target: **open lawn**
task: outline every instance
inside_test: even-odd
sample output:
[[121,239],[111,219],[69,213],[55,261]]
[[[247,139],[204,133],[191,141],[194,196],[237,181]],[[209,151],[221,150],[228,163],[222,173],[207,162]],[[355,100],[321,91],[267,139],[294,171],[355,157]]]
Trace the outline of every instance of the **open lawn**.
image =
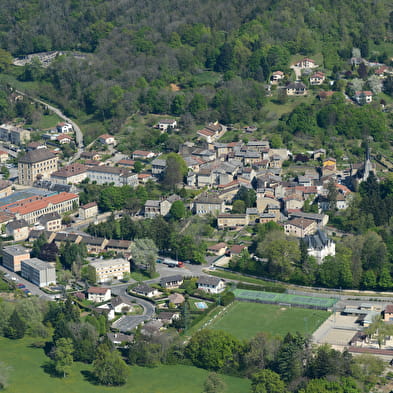
[[[193,367],[180,365],[176,366],[162,366],[154,368],[130,367],[130,372],[127,384],[121,387],[105,387],[93,385],[85,379],[85,375],[91,370],[91,366],[80,363],[75,364],[70,375],[64,379],[54,378],[45,373],[43,366],[48,359],[42,349],[36,349],[29,346],[33,339],[11,340],[0,338],[0,360],[12,368],[10,377],[9,386],[5,391],[9,393],[49,393],[53,392],[60,393],[98,393],[105,392],[128,393],[160,393],[164,392],[179,393],[200,393],[203,389],[203,384],[208,374],[207,371]],[[225,382],[227,387],[225,393],[246,393],[250,391],[249,380],[232,377],[224,376],[222,378]]]
[[299,332],[307,335],[311,334],[329,317],[330,313],[325,311],[305,309],[292,307],[292,308],[266,304],[242,302],[236,302],[229,307],[227,312],[220,318],[213,322],[209,328],[226,331],[241,339],[250,339],[259,332],[267,332],[276,335],[283,336],[289,332],[294,333]]
[[30,127],[37,128],[41,130],[46,130],[55,128],[58,123],[63,120],[60,117],[53,113],[49,114],[51,115],[44,115],[37,121],[31,124],[26,124],[25,127]]

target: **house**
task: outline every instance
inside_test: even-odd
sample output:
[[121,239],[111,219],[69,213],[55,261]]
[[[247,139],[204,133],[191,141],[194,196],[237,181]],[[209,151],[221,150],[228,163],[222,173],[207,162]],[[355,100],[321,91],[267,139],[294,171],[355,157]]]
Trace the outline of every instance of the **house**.
[[73,129],[72,124],[64,122],[61,122],[57,124],[56,128],[59,133],[69,133],[73,132]]
[[113,251],[117,253],[122,253],[126,257],[130,252],[132,241],[118,239],[120,240],[114,239],[110,239],[106,245],[105,250],[108,251]]
[[69,144],[71,143],[73,139],[72,137],[68,135],[61,134],[57,136],[56,139],[60,144]]
[[131,334],[131,335],[120,333],[107,333],[107,338],[108,336],[109,341],[111,341],[115,347],[122,346],[132,343],[134,340],[134,335]]
[[148,322],[147,322],[142,326],[140,331],[144,336],[149,337],[157,336],[163,328],[164,326],[163,322],[159,320],[152,320]]
[[353,98],[359,105],[363,105],[369,103],[371,103],[373,99],[373,93],[370,91],[356,91]]
[[227,247],[227,244],[223,242],[219,242],[221,243],[218,243],[208,247],[207,250],[209,252],[213,253],[218,256],[224,255],[226,251]]
[[329,216],[326,214],[308,213],[300,211],[294,211],[289,214],[290,218],[296,218],[312,220],[316,222],[317,228],[321,229],[325,226],[326,226],[329,220]]
[[41,233],[45,233],[48,240],[48,242],[54,241],[57,246],[60,247],[62,242],[63,243],[67,242],[71,243],[80,244],[82,237],[81,235],[73,233],[63,232],[51,233],[49,238],[45,232],[47,231],[42,231],[35,233],[33,233],[37,231],[32,230],[30,233],[29,240],[34,240],[39,237]]
[[174,119],[164,119],[160,121],[159,120],[158,127],[162,132],[166,132],[168,129],[169,128],[173,129],[177,127],[177,121]]
[[303,95],[301,96],[307,95],[308,92],[305,84],[301,82],[291,82],[293,83],[289,83],[286,87],[286,92],[288,96],[296,96]]
[[284,228],[286,234],[292,236],[303,238],[304,236],[313,234],[316,232],[317,228],[316,222],[311,220],[300,218],[294,218],[285,223]]
[[332,97],[335,93],[338,93],[334,91],[320,91],[318,94],[318,98],[321,100],[325,100]]
[[178,293],[174,293],[168,296],[169,302],[177,306],[178,306],[184,303],[185,299],[183,295]]
[[79,217],[84,220],[92,217],[96,217],[98,214],[98,206],[96,202],[91,202],[84,205],[80,206],[79,211]]
[[146,160],[152,158],[156,155],[154,152],[141,150],[135,150],[132,154],[132,159],[135,160],[139,159],[144,160]]
[[17,245],[13,245],[9,246],[4,246],[2,251],[3,255],[3,259],[2,262],[3,266],[12,271],[17,272],[21,271],[21,262],[24,260],[30,259],[30,251],[24,247]]
[[145,284],[141,284],[132,289],[132,291],[143,296],[151,298],[156,296],[160,293],[159,292],[156,288],[153,288]]
[[[5,229],[6,231],[6,225],[11,222],[15,220],[15,215],[11,213],[5,212],[0,211],[0,226],[1,230],[0,232],[4,232]],[[11,235],[6,235],[9,236]]]
[[297,67],[301,69],[305,69],[314,68],[318,67],[318,66],[313,59],[307,58],[303,58],[303,59],[293,64],[292,67]]
[[118,297],[113,298],[110,303],[110,307],[116,312],[114,313],[128,313],[132,311],[133,307],[133,305],[131,301],[130,302],[127,298],[120,296],[116,296]]
[[223,213],[224,209],[224,201],[219,198],[219,197],[212,194],[206,193],[202,193],[194,199],[193,211],[198,215],[202,215],[210,213],[216,214],[217,213]]
[[103,134],[98,137],[98,142],[105,145],[115,145],[116,142],[114,136],[107,134]]
[[98,287],[89,287],[87,291],[88,296],[88,300],[93,302],[100,303],[105,302],[111,299],[111,290],[110,288]]
[[198,279],[197,284],[197,288],[205,292],[210,293],[217,294],[223,292],[225,289],[225,284],[223,280],[217,277],[209,276],[200,276]]
[[52,213],[47,213],[41,216],[38,221],[42,226],[44,226],[45,230],[53,232],[59,231],[62,227],[61,221],[61,216],[56,212],[50,212]]
[[157,316],[157,320],[161,321],[164,325],[169,325],[173,323],[173,321],[180,318],[180,314],[178,312],[168,311],[163,311],[165,312],[160,312]]
[[164,159],[160,159],[156,158],[151,162],[152,168],[152,174],[156,176],[158,175],[158,176],[165,172],[166,166],[166,160]]
[[233,229],[240,229],[249,224],[249,216],[246,214],[227,214],[223,213],[225,214],[219,214],[217,218],[217,225],[218,229],[230,228]]
[[23,219],[19,219],[10,222],[6,224],[6,232],[7,236],[12,236],[15,242],[24,241],[28,239],[29,235],[29,230],[28,223]]
[[9,156],[8,153],[2,150],[0,150],[0,163],[4,163],[8,160]]
[[241,254],[243,250],[247,249],[247,246],[245,245],[241,245],[235,244],[230,247],[227,253],[230,256],[237,256]]
[[0,198],[3,198],[8,196],[12,194],[13,192],[13,184],[11,181],[7,180],[0,180]]
[[[81,243],[85,243],[88,253],[94,254],[98,254],[104,251],[108,243],[108,239],[101,237],[96,237],[90,236],[86,235],[88,236],[82,236]],[[120,279],[124,278],[119,276],[114,275],[115,276],[111,278]],[[117,273],[117,270],[114,270],[113,273]],[[110,272],[108,269],[106,272]]]
[[321,264],[326,256],[335,256],[335,244],[333,240],[329,239],[325,232],[319,229],[318,229],[314,235],[306,235],[303,240],[306,245],[308,255],[313,256],[316,258],[318,264]]
[[309,80],[311,85],[321,85],[325,80],[325,75],[323,72],[319,72],[319,71],[310,76]]
[[55,268],[52,264],[43,261],[37,258],[30,258],[32,259],[21,260],[21,276],[27,280],[40,287],[43,287],[56,284],[56,272]]
[[295,193],[283,198],[284,205],[284,209],[287,213],[288,212],[292,210],[298,210],[302,208],[304,204],[304,200],[302,196],[302,195]]
[[134,160],[126,159],[122,159],[117,162],[117,165],[120,166],[126,167],[132,169],[134,168],[135,161]]
[[323,167],[331,167],[335,172],[336,170],[336,159],[330,157],[323,160]]
[[201,137],[207,141],[205,142],[212,143],[218,139],[222,136],[225,130],[225,129],[221,124],[217,123],[210,123],[210,124],[206,126],[202,129],[197,131],[197,135]]
[[384,310],[383,313],[383,320],[386,322],[393,322],[393,305],[391,304],[387,304],[389,305],[386,305]]
[[149,182],[150,181],[152,181],[157,180],[149,173],[138,173],[137,177],[139,185],[140,184],[145,184]]
[[90,160],[97,161],[101,159],[101,153],[94,151],[83,151],[80,156],[82,160],[83,159],[86,160]]
[[285,74],[281,71],[276,71],[272,73],[271,80],[272,84],[277,84],[283,79],[284,79]]
[[145,202],[144,209],[144,216],[147,218],[153,218],[159,215],[164,216],[166,216],[169,212],[171,208],[172,204],[171,202],[166,199],[162,200],[148,200]]
[[183,283],[183,277],[180,275],[173,275],[175,276],[163,277],[161,278],[160,283],[161,286],[166,289],[170,289],[179,288]]

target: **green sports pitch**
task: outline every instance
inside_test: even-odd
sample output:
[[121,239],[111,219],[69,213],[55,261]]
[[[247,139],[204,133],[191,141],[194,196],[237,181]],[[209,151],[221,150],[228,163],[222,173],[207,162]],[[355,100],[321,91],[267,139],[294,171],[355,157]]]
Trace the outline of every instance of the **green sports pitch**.
[[282,293],[278,293],[258,291],[238,289],[234,289],[235,298],[239,300],[254,301],[262,303],[277,304],[296,306],[303,306],[309,308],[322,309],[326,310],[329,308],[333,307],[338,300],[333,298],[327,298],[307,296],[294,295]]
[[274,335],[284,336],[288,333],[294,333],[298,332],[307,336],[312,334],[330,315],[328,311],[301,308],[259,303],[235,301],[220,315],[215,318],[211,323],[209,329],[223,330],[231,334],[240,339],[250,339],[260,332],[265,332]]

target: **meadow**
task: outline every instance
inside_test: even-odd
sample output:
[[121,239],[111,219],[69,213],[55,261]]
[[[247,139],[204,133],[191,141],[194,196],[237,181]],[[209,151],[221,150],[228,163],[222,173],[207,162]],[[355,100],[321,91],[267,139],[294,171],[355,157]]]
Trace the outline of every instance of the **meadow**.
[[[74,363],[70,375],[65,378],[52,377],[44,371],[44,366],[48,359],[41,348],[32,348],[31,344],[36,340],[29,338],[18,340],[11,340],[0,337],[0,361],[6,366],[11,367],[9,385],[4,391],[8,393],[49,393],[53,392],[60,393],[102,393],[106,392],[121,393],[161,393],[165,392],[178,393],[200,393],[203,389],[203,385],[208,375],[208,371],[189,366],[180,365],[160,366],[155,368],[129,367],[129,375],[127,383],[120,387],[106,387],[94,385],[88,381],[91,365],[80,363]],[[250,383],[247,379],[225,376],[221,376],[226,385],[225,393],[246,393],[250,391]]]

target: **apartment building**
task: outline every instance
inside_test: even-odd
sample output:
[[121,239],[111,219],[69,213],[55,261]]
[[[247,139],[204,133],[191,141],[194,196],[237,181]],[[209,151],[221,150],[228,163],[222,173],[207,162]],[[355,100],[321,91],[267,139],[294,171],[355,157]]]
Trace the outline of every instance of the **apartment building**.
[[21,276],[39,287],[43,287],[56,284],[56,274],[55,267],[49,263],[41,260],[37,258],[30,258],[32,259],[23,260],[21,263]]
[[19,159],[18,164],[18,178],[19,184],[26,185],[32,185],[36,180],[49,179],[52,173],[58,170],[58,158],[53,153],[46,149],[39,149],[27,152],[24,156]]
[[91,268],[93,268],[95,272],[96,276],[96,281],[99,283],[107,282],[115,279],[119,280],[123,278],[124,273],[130,273],[130,264],[127,260],[123,259],[113,259],[109,260],[97,260],[90,263]]
[[25,260],[30,258],[30,252],[26,248],[19,245],[13,245],[11,246],[5,246],[3,249],[3,266],[12,271],[17,272],[21,271],[21,261]]
[[30,141],[30,131],[20,128],[10,124],[4,124],[0,126],[0,139],[3,141],[11,142],[12,144],[19,145],[26,143]]

